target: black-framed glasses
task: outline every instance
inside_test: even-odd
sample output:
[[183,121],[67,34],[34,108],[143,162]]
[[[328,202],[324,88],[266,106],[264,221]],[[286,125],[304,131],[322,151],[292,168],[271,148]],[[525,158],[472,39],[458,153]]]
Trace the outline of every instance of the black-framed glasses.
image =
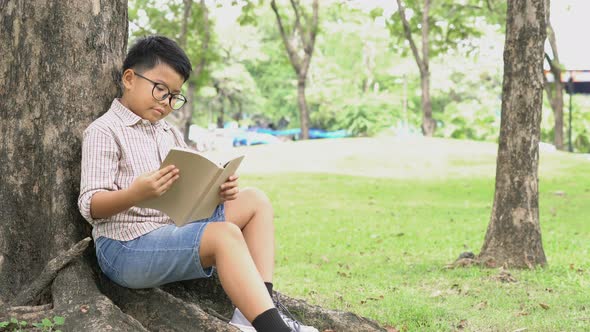
[[165,84],[156,82],[136,72],[134,72],[137,76],[146,80],[153,84],[152,95],[154,99],[158,101],[162,101],[168,98],[170,107],[174,110],[177,110],[183,107],[187,101],[186,97],[181,94],[177,94],[171,93],[169,88]]

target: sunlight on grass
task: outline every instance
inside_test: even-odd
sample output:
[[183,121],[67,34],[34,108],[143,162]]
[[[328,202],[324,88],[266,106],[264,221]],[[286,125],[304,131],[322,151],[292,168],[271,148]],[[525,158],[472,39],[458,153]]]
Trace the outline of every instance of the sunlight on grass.
[[[540,210],[544,249],[549,263],[548,268],[531,271],[510,270],[517,283],[504,283],[497,280],[498,270],[473,268],[450,270],[443,268],[464,251],[479,252],[490,216],[494,190],[493,172],[482,175],[481,169],[495,170],[495,157],[465,155],[455,152],[449,164],[461,169],[480,168],[465,176],[438,180],[416,177],[401,178],[367,177],[321,173],[251,173],[242,176],[242,185],[258,186],[268,193],[275,207],[277,230],[277,257],[276,282],[278,290],[323,306],[352,311],[407,331],[453,331],[462,326],[465,331],[510,331],[525,327],[530,331],[585,331],[590,325],[589,260],[590,226],[587,222],[588,204],[590,200],[590,178],[586,173],[590,162],[577,156],[559,153],[541,157]],[[341,173],[346,161],[340,158],[337,163]],[[353,158],[348,161],[356,168],[359,161]],[[454,149],[461,142],[451,140]]]

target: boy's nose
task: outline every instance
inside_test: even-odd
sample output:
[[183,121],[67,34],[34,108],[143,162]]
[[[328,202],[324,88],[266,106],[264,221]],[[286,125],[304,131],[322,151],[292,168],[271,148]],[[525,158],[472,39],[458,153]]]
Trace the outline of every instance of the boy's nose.
[[159,104],[164,107],[168,107],[169,105],[169,98],[164,98],[164,99],[159,101]]

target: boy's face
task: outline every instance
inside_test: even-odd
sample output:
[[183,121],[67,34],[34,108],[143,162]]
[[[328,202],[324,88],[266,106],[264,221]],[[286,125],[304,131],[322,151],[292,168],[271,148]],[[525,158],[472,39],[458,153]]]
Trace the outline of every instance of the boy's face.
[[151,69],[142,72],[131,69],[126,70],[123,74],[123,79],[124,91],[121,100],[123,105],[142,118],[154,123],[166,117],[173,110],[170,105],[169,98],[159,101],[154,98],[152,91],[156,94],[160,93],[162,86],[158,85],[154,90],[154,85],[151,81],[162,84],[169,89],[170,93],[174,94],[178,94],[184,82],[183,77],[167,64],[161,63]]

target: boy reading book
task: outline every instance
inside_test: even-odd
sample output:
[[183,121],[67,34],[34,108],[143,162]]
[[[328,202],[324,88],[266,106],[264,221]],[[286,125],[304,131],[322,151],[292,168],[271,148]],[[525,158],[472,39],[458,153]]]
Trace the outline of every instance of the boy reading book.
[[78,201],[80,212],[92,225],[97,257],[101,270],[116,283],[128,288],[147,288],[181,280],[210,277],[215,266],[225,291],[236,307],[231,323],[244,331],[276,332],[287,331],[318,331],[312,327],[302,325],[278,309],[272,298],[274,259],[274,231],[272,206],[264,193],[256,189],[238,189],[238,176],[232,175],[218,188],[221,202],[210,217],[177,228],[169,216],[157,210],[137,207],[141,202],[164,195],[182,175],[174,165],[159,168],[168,151],[174,147],[187,147],[181,134],[164,119],[170,113],[181,108],[187,100],[180,92],[192,69],[190,62],[182,49],[170,39],[159,36],[150,36],[139,40],[129,51],[123,65],[122,80],[123,95],[112,102],[110,109],[85,130],[83,140],[80,196]]

